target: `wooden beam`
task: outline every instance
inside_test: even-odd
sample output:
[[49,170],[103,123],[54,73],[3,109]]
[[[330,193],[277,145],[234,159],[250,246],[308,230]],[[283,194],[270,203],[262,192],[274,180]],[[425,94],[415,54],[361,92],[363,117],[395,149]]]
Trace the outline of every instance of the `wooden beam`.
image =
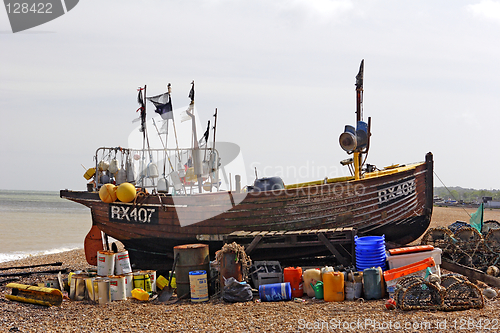
[[252,241],[249,245],[245,250],[246,254],[248,255],[255,249],[262,238],[262,236],[258,235],[252,240]]
[[63,263],[61,262],[55,262],[53,263],[41,264],[25,266],[16,266],[4,267],[0,268],[0,270],[19,269],[33,268],[37,267],[48,266],[62,266]]
[[335,256],[342,264],[347,266],[348,265],[350,264],[349,260],[348,260],[340,254],[337,250],[330,242],[325,236],[323,233],[318,233],[317,236],[320,241],[326,246],[331,253],[335,255]]
[[500,279],[489,275],[479,270],[456,263],[450,262],[443,258],[442,260],[441,267],[448,270],[467,276],[473,283],[478,280],[486,283],[489,285],[499,288],[500,286]]

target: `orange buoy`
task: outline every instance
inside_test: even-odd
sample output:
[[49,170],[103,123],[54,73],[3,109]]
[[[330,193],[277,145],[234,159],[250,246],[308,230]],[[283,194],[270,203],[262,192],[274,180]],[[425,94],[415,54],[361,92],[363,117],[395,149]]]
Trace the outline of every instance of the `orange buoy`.
[[120,184],[116,190],[116,195],[119,201],[127,203],[130,202],[134,200],[136,196],[136,191],[137,193],[135,186],[130,183],[125,182],[127,183],[124,183]]
[[100,188],[99,192],[99,196],[102,201],[107,203],[111,203],[115,201],[116,201],[117,197],[116,190],[116,186],[108,183],[109,184],[105,184]]

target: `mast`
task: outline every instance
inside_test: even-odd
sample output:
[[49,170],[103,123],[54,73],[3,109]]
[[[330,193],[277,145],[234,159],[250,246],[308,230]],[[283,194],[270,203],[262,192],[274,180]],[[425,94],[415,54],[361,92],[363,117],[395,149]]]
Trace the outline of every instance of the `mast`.
[[218,157],[216,154],[215,146],[216,144],[216,136],[217,116],[217,108],[215,108],[214,118],[213,137],[213,144],[212,151],[213,165],[211,166],[213,171],[211,173],[212,176],[210,182],[211,180],[210,192],[212,192],[213,178],[214,180],[215,177],[217,190],[219,189],[218,170]]
[[[363,121],[363,87],[364,65],[364,58],[361,62],[359,71],[356,77],[356,125],[361,121]],[[354,167],[354,172],[355,180],[359,180],[361,177],[362,153],[356,150],[353,155]]]
[[200,153],[197,136],[196,129],[195,117],[194,112],[194,93],[195,95],[194,86],[194,79],[191,84],[192,86],[189,96],[191,99],[190,106],[186,112],[189,117],[191,117],[192,123],[192,129],[194,141],[193,144],[193,151],[192,156],[194,172],[197,178],[198,182],[198,187],[199,193],[202,193],[202,170],[200,157]]

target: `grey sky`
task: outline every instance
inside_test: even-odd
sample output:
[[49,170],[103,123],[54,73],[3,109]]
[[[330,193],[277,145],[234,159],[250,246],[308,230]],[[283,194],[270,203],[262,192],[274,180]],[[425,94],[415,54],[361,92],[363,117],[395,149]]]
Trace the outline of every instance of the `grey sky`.
[[421,162],[428,151],[434,152],[436,173],[448,186],[500,189],[500,180],[495,171],[500,162],[496,147],[498,140],[499,59],[500,1],[482,0],[458,1],[385,1],[275,0],[105,1],[81,0],[73,10],[50,22],[24,32],[12,34],[5,10],[0,8],[0,124],[1,188],[32,190],[85,189],[82,164],[90,167],[95,149],[100,146],[126,146],[129,134],[135,128],[137,87],[148,84],[148,95],[163,93],[167,83],[172,82],[174,108],[187,105],[191,79],[196,81],[196,103],[203,131],[216,106],[219,111],[217,134],[219,140],[234,142],[241,146],[249,177],[255,165],[265,175],[280,174],[287,183],[344,175],[346,171],[338,162],[348,157],[339,146],[338,138],[345,124],[354,124],[355,99],[354,82],[361,59],[365,59],[364,114],[372,117],[372,141],[368,162],[381,167],[395,163]]

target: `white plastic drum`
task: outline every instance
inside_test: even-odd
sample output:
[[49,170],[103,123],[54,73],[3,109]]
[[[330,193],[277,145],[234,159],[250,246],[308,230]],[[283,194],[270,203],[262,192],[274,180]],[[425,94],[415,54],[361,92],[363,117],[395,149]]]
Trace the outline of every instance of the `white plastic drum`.
[[202,270],[197,271],[190,271],[189,274],[190,285],[191,297],[191,302],[203,302],[208,301],[208,291],[207,276],[206,271]]
[[115,254],[114,252],[106,251],[98,251],[97,256],[97,275],[101,276],[105,276],[114,275],[115,263]]
[[117,275],[119,276],[111,276],[109,277],[110,281],[110,288],[111,300],[114,301],[122,300],[126,300],[126,287],[125,276],[121,275]]
[[121,275],[132,272],[132,270],[130,262],[128,250],[123,252],[117,253],[115,255],[115,271],[116,275]]

